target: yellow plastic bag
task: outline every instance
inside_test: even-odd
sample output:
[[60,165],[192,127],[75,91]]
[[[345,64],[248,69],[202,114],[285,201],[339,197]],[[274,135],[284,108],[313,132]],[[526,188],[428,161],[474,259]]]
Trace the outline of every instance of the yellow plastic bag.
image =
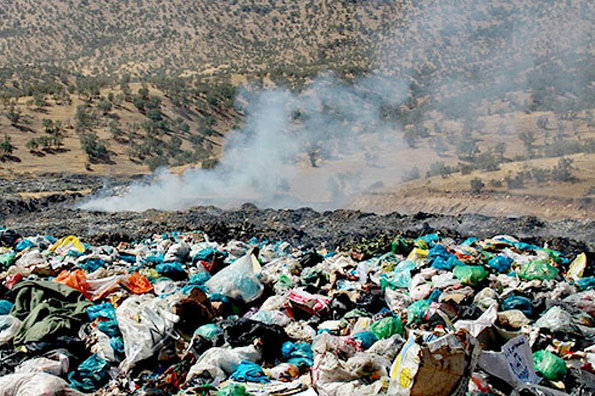
[[59,240],[52,245],[49,250],[59,255],[65,255],[68,251],[73,250],[82,253],[86,250],[79,238],[71,235],[71,236],[64,237]]
[[587,258],[585,253],[580,253],[570,265],[565,277],[566,281],[576,281],[580,280],[583,276],[584,271],[587,265]]
[[429,251],[427,250],[422,249],[418,248],[414,248],[407,257],[407,260],[414,261],[412,262],[418,263],[419,261],[428,257]]

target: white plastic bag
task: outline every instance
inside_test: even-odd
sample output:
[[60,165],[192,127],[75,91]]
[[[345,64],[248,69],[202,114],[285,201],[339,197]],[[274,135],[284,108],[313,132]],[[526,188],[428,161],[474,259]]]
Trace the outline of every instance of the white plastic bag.
[[160,348],[169,336],[173,337],[173,326],[180,318],[172,312],[172,309],[166,300],[158,297],[153,298],[147,295],[128,297],[116,311],[116,316],[123,338],[126,358],[122,363],[120,367],[125,373],[137,362],[150,357]]
[[0,315],[0,345],[2,345],[11,342],[19,330],[23,323],[17,318],[10,315]]
[[40,373],[28,373],[10,374],[0,378],[0,396],[83,396],[83,394],[69,387],[69,384],[63,379],[53,375],[39,372]]
[[256,276],[260,271],[260,265],[256,257],[250,252],[219,272],[204,284],[213,292],[216,292],[235,299],[240,299],[246,302],[252,302],[261,296],[264,288]]
[[35,358],[22,362],[15,370],[15,374],[19,373],[24,374],[42,372],[58,376],[61,376],[67,373],[69,369],[69,360],[67,356],[61,353],[56,355],[56,359],[51,359],[44,357]]
[[189,255],[190,251],[190,247],[187,243],[183,242],[179,242],[172,245],[168,248],[167,252],[164,257],[164,262],[182,261]]

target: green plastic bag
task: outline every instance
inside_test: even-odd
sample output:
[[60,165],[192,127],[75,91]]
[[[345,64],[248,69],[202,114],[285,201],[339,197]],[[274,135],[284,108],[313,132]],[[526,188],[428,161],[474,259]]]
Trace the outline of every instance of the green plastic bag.
[[429,308],[430,304],[427,300],[419,300],[410,305],[407,309],[407,324],[415,323],[419,323],[422,319],[426,313]]
[[245,386],[236,384],[230,384],[221,389],[220,391],[215,394],[218,396],[250,396],[251,394],[246,390]]
[[532,261],[522,266],[518,273],[519,277],[526,280],[547,280],[555,279],[559,273],[559,269],[550,265],[549,261],[544,259]]
[[387,317],[373,323],[370,327],[370,331],[379,339],[383,339],[388,338],[395,334],[403,334],[403,326],[400,318],[391,317]]
[[203,338],[209,340],[211,340],[219,334],[223,334],[223,330],[220,327],[215,324],[210,323],[212,324],[206,324],[197,328],[195,331],[195,334],[199,335]]
[[475,285],[479,282],[483,280],[488,276],[488,272],[481,266],[475,266],[459,265],[454,268],[453,272],[454,276],[462,282],[466,284]]
[[544,350],[539,350],[541,351],[536,351],[533,355],[533,359],[536,370],[545,378],[551,380],[556,381],[562,378],[566,375],[567,371],[566,364],[563,359],[548,351]]
[[8,252],[1,255],[0,256],[0,269],[10,267],[15,260],[16,254],[13,252]]

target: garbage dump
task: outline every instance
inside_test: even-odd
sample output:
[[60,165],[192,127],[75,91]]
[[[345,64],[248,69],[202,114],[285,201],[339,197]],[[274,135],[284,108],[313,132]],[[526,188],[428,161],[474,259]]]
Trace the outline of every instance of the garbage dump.
[[489,239],[455,240],[436,232],[409,239],[398,235],[386,249],[379,246],[309,249],[279,241],[253,240],[218,243],[202,232],[167,232],[134,242],[122,242],[109,246],[93,246],[75,236],[23,235],[0,228],[0,395],[108,395],[121,394],[152,395],[379,395],[595,395],[595,278],[591,251],[574,256],[500,234]]

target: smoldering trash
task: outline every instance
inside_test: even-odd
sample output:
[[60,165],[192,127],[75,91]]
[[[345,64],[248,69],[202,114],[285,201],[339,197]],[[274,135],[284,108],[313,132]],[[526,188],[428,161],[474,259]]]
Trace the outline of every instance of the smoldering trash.
[[456,395],[586,395],[595,393],[595,282],[592,252],[571,255],[501,235],[488,239],[455,240],[435,232],[412,239],[397,235],[387,249],[358,247],[306,249],[281,241],[251,240],[217,243],[202,232],[165,232],[137,242],[123,242],[110,246],[93,246],[75,236],[22,236],[4,228],[0,252],[0,395],[126,394],[147,395]]

